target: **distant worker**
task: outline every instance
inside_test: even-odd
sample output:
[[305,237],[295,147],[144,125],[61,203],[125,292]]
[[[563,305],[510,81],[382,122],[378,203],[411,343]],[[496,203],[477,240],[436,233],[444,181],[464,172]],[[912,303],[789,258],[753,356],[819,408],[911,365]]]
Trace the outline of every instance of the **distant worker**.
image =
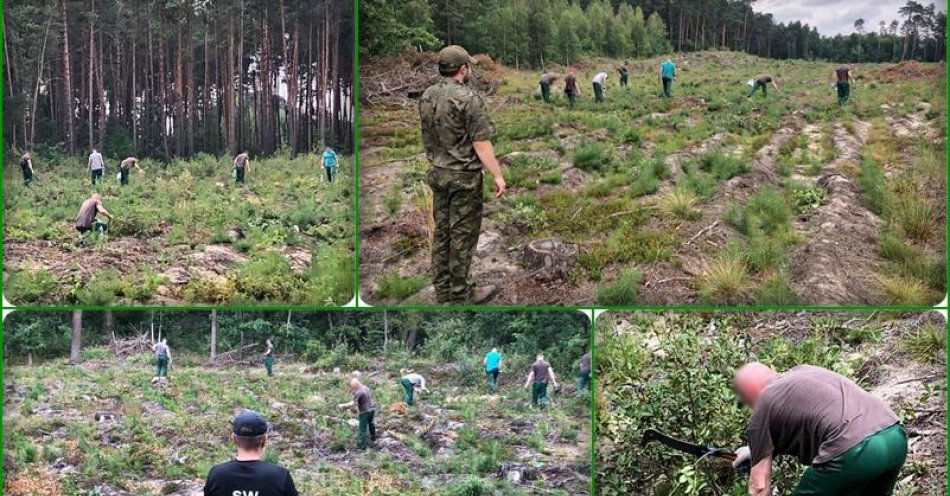
[[246,179],[246,172],[249,171],[250,163],[248,154],[246,151],[239,154],[234,158],[233,165],[233,171],[236,183],[240,184],[244,184]]
[[327,146],[322,155],[322,160],[328,182],[332,182],[336,173],[336,170],[338,166],[338,158],[336,152],[331,147]]
[[267,441],[268,423],[259,413],[242,409],[232,421],[231,441],[237,446],[237,454],[231,461],[214,466],[209,472],[203,490],[203,496],[298,496],[292,476],[286,468],[271,464],[263,461]]
[[428,393],[429,391],[426,387],[426,382],[423,376],[412,371],[408,371],[408,373],[401,378],[401,385],[403,386],[405,394],[405,403],[411,407],[414,403],[414,395],[416,391]]
[[486,373],[489,393],[493,393],[496,391],[498,383],[498,379],[501,369],[503,360],[503,356],[496,348],[492,348],[492,350],[485,355],[483,362]]
[[535,361],[530,367],[529,374],[524,386],[526,388],[531,387],[532,395],[532,406],[536,407],[545,408],[549,402],[547,392],[549,383],[556,390],[558,386],[555,374],[552,367],[545,359],[543,354],[538,354]]
[[94,193],[82,203],[75,221],[75,227],[80,234],[84,234],[89,231],[101,232],[102,233],[106,232],[109,225],[98,220],[98,214],[106,215],[111,221],[113,217],[103,205],[100,193]]
[[358,413],[358,443],[359,449],[364,450],[368,447],[370,442],[375,442],[377,437],[376,432],[376,428],[374,419],[375,415],[375,409],[371,392],[368,386],[362,384],[359,380],[354,378],[350,381],[349,386],[353,395],[353,399],[349,402],[337,405],[340,409],[347,409],[356,406]]
[[671,98],[672,94],[672,85],[676,78],[676,65],[671,59],[667,59],[660,65],[660,78],[662,83],[663,95],[667,98]]
[[591,354],[588,350],[578,361],[578,367],[579,371],[578,376],[578,383],[577,392],[580,393],[589,389],[591,377]]
[[30,151],[26,151],[21,157],[20,162],[21,170],[25,187],[26,186],[29,187],[34,178],[34,172],[31,153]]
[[598,72],[594,77],[592,81],[593,85],[593,89],[595,98],[595,102],[604,102],[604,86],[606,82],[608,75],[606,72]]
[[153,345],[153,350],[156,362],[156,376],[153,382],[167,381],[168,369],[172,359],[170,348],[167,343],[167,338],[164,338]]
[[556,74],[550,72],[543,74],[540,80],[540,90],[542,98],[546,103],[551,103],[551,85],[559,78]]
[[851,83],[855,81],[850,68],[846,66],[840,66],[835,71],[836,85],[838,100],[838,105],[844,105],[849,103]]
[[267,339],[265,343],[266,348],[264,354],[264,362],[268,377],[273,377],[274,353],[274,347],[271,339]]
[[769,75],[763,75],[751,80],[747,83],[751,86],[751,90],[748,96],[750,97],[754,95],[757,90],[761,88],[763,97],[767,97],[767,88],[770,83],[778,92],[779,88],[773,77]]
[[427,182],[433,191],[432,208],[435,227],[432,237],[432,263],[435,298],[438,303],[461,304],[480,304],[491,298],[498,289],[493,285],[477,288],[469,281],[469,272],[480,232],[484,200],[482,172],[483,167],[492,175],[496,192],[494,197],[499,198],[505,193],[506,185],[490,139],[494,128],[484,101],[466,82],[471,77],[471,66],[477,62],[461,46],[453,45],[440,50],[438,57],[439,72],[442,79],[425,90],[419,102],[422,138],[431,167],[427,175]]
[[139,167],[139,159],[133,156],[134,157],[128,157],[121,161],[119,169],[119,179],[120,185],[128,185],[131,168],[133,167],[141,171],[141,167]]
[[88,160],[87,166],[91,174],[92,183],[95,187],[101,180],[105,169],[103,156],[98,152],[96,148],[93,148]]
[[880,399],[870,394],[849,379],[829,370],[809,365],[796,366],[781,374],[761,363],[749,363],[740,368],[734,379],[734,388],[740,400],[753,410],[747,431],[748,445],[738,449],[734,467],[749,461],[751,468],[748,485],[750,495],[772,495],[772,461],[780,455],[794,456],[804,465],[809,466],[791,494],[831,496],[847,495],[882,496],[892,495],[907,454],[907,434],[894,412]]
[[576,97],[580,94],[579,88],[576,77],[576,68],[570,66],[569,72],[565,79],[564,91],[567,98],[568,99],[569,109],[574,109]]
[[617,69],[619,76],[619,82],[621,87],[627,87],[628,85],[629,66],[629,62],[624,62],[624,64],[620,65]]

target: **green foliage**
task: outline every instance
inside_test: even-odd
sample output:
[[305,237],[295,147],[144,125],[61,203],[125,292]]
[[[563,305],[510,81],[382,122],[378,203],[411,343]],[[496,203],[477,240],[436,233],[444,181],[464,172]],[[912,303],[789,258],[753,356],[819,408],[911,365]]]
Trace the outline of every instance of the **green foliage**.
[[891,195],[886,184],[886,177],[881,166],[871,159],[867,158],[862,162],[858,182],[862,190],[862,195],[865,202],[870,210],[879,215],[883,215],[889,207],[891,200]]
[[707,172],[720,181],[730,179],[738,175],[748,172],[749,168],[748,164],[742,159],[718,151],[708,153],[700,157],[698,161],[700,170]]
[[787,273],[783,271],[779,271],[771,274],[755,291],[755,304],[763,306],[794,306],[800,302],[799,298],[791,287],[789,277]]
[[945,330],[932,324],[927,324],[918,329],[916,332],[905,337],[901,342],[901,347],[904,352],[912,356],[915,360],[932,363],[940,363],[945,361],[947,336]]
[[610,164],[610,160],[607,153],[607,148],[605,144],[601,142],[589,142],[578,146],[573,155],[573,164],[581,170],[592,171],[607,169]]
[[791,227],[792,213],[781,193],[774,189],[768,188],[756,193],[746,205],[729,204],[723,214],[723,219],[745,235],[756,230],[760,230],[767,235],[771,235],[781,231],[788,231]]
[[637,302],[637,292],[640,282],[642,274],[638,267],[633,266],[621,271],[613,282],[597,289],[597,303],[604,306],[612,306],[635,305]]
[[709,303],[731,305],[738,303],[746,290],[749,280],[749,274],[745,263],[740,256],[727,253],[709,262],[705,270],[698,278],[698,292],[703,300]]
[[405,277],[398,274],[398,272],[393,271],[382,275],[378,278],[378,288],[376,294],[377,297],[384,300],[393,300],[400,301],[418,292],[425,284],[426,279],[420,275],[416,275]]

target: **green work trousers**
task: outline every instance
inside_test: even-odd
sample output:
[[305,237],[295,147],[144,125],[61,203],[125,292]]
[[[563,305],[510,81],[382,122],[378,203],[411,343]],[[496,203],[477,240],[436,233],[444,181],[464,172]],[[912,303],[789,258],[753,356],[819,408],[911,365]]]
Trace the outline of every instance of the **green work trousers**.
[[837,90],[838,102],[839,105],[843,105],[848,103],[850,95],[850,84],[847,82],[838,82],[836,85]]
[[127,185],[129,184],[129,180],[130,172],[128,169],[120,169],[119,174],[120,185]]
[[628,74],[625,74],[621,73],[619,79],[621,88],[622,87],[626,87],[628,84]]
[[158,377],[167,377],[168,361],[168,355],[157,355],[156,360],[156,366],[157,370],[156,375]]
[[888,496],[892,494],[907,453],[907,436],[904,427],[898,423],[867,438],[832,461],[808,468],[793,492],[793,496]]
[[566,92],[565,94],[568,100],[568,103],[569,109],[574,109],[576,100],[576,95],[572,92]]
[[548,402],[547,391],[548,383],[540,381],[534,381],[532,387],[532,406],[539,406],[544,409]]
[[265,366],[268,376],[274,377],[273,376],[273,371],[274,357],[271,355],[266,355],[264,361]]
[[604,102],[603,92],[603,88],[601,84],[597,83],[593,83],[593,89],[595,98],[595,102]]
[[757,90],[761,88],[763,97],[767,97],[768,90],[767,89],[767,83],[760,82],[756,81],[753,85],[751,90],[749,94],[750,97],[755,94]]
[[401,384],[404,390],[405,394],[405,403],[411,407],[414,403],[414,388],[412,383],[408,379],[404,378],[401,380]]
[[23,180],[25,186],[29,187],[34,178],[34,175],[31,169],[27,168],[22,168]]
[[499,369],[495,368],[487,371],[486,370],[488,388],[489,392],[495,392],[498,383]]
[[590,384],[591,373],[588,369],[587,371],[583,371],[579,372],[578,377],[578,385],[577,390],[579,393],[588,389]]
[[92,183],[94,186],[101,182],[103,174],[103,169],[93,169],[95,170],[91,170],[91,177]]
[[376,428],[374,420],[375,414],[374,409],[369,411],[360,413],[358,417],[358,445],[361,450],[366,449],[368,446],[370,441],[375,442],[376,440]]
[[669,77],[662,77],[662,81],[663,93],[666,98],[670,98],[671,94],[673,79]]
[[483,180],[481,171],[455,171],[434,167],[427,174],[427,182],[433,193],[433,213],[435,228],[433,235],[432,256],[433,281],[437,303],[469,303],[473,294],[473,285],[469,283],[468,276],[480,232],[483,208]]
[[234,166],[234,174],[236,183],[243,184],[245,183],[245,167],[241,166]]
[[550,83],[540,82],[540,88],[542,99],[547,103],[551,103],[550,87]]

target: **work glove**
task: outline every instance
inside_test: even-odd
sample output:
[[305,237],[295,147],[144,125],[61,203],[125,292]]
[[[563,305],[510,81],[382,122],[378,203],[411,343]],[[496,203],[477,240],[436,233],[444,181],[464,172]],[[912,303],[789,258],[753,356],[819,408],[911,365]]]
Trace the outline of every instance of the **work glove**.
[[742,464],[747,462],[751,462],[751,449],[747,446],[742,446],[735,451],[736,459],[732,463],[733,468],[739,468]]

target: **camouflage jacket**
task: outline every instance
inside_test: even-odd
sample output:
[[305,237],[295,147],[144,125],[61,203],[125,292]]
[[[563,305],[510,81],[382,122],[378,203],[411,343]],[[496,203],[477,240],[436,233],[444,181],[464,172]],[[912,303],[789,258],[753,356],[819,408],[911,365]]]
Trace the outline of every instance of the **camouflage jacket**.
[[421,121],[422,138],[426,149],[427,157],[433,167],[459,171],[480,171],[482,167],[472,142],[489,140],[494,132],[494,128],[483,99],[472,88],[449,79],[444,79],[426,89],[421,98],[419,106]]

